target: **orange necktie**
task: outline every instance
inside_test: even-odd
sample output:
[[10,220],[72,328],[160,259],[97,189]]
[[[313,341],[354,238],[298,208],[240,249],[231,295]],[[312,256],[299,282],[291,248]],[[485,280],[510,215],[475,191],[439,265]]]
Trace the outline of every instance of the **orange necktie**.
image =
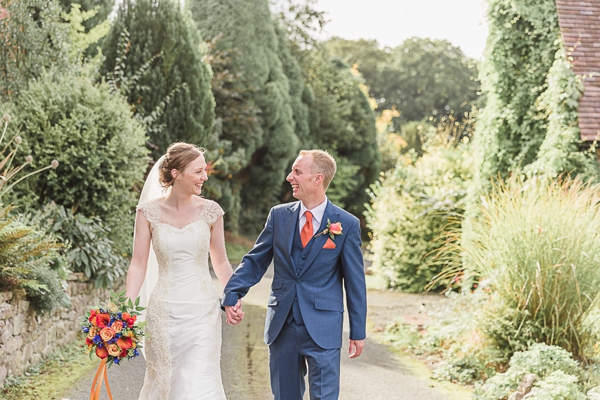
[[306,210],[305,215],[306,221],[301,231],[301,237],[302,247],[305,248],[308,243],[311,239],[314,233],[313,232],[313,226],[312,222],[313,216],[311,212]]

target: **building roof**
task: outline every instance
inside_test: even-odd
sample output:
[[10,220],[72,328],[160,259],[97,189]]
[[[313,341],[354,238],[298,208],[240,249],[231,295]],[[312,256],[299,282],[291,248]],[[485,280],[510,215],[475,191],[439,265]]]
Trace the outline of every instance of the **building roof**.
[[560,28],[569,59],[572,63],[575,74],[584,76],[584,93],[579,102],[578,110],[581,138],[586,141],[590,141],[600,138],[600,102],[600,0],[556,0]]

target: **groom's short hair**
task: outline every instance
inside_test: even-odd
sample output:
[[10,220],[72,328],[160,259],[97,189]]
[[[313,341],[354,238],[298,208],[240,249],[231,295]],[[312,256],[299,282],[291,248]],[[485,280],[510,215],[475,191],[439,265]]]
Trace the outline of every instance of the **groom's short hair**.
[[310,155],[312,156],[313,162],[312,173],[323,174],[324,186],[326,190],[334,177],[337,170],[336,162],[334,158],[326,151],[322,150],[303,150],[299,152],[299,156]]

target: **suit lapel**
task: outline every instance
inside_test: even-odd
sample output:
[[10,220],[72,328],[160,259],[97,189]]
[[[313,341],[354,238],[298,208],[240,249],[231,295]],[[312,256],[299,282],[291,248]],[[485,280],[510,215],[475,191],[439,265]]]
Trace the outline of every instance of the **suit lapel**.
[[292,256],[291,256],[294,237],[295,234],[294,229],[297,225],[297,221],[299,218],[300,202],[296,202],[289,205],[287,209],[288,209],[289,215],[285,222],[282,234],[286,241],[287,250],[285,253],[289,263],[292,267],[295,272],[296,266]]
[[[322,234],[317,237],[313,239],[312,247],[311,248],[306,261],[305,266],[302,270],[299,275],[302,275],[312,264],[322,250],[322,249],[330,235],[327,234]],[[339,214],[333,212],[333,208],[331,202],[327,199],[327,206],[321,222],[321,224],[317,233],[318,234],[324,231],[327,227],[327,222],[328,218],[331,222],[335,222],[339,221]]]

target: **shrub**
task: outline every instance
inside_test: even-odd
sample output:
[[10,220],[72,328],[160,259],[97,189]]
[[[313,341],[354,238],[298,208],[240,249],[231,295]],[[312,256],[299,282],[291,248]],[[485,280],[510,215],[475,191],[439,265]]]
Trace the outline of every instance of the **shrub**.
[[584,350],[591,347],[597,336],[585,328],[585,320],[598,296],[600,281],[600,244],[597,227],[600,223],[600,210],[597,206],[600,196],[600,186],[587,185],[577,178],[552,180],[541,178],[525,180],[516,175],[504,183],[498,184],[493,192],[482,199],[481,217],[473,222],[472,239],[466,243],[466,249],[472,262],[465,266],[470,275],[489,279],[490,299],[482,313],[481,329],[502,348],[509,353],[526,347],[533,342],[541,342],[562,347],[571,352],[578,358],[585,358]]
[[476,399],[487,400],[503,399],[515,391],[525,374],[535,374],[537,378],[536,388],[538,399],[575,399],[579,397],[543,397],[542,394],[551,391],[558,393],[568,392],[577,394],[578,390],[576,383],[581,372],[576,362],[572,358],[572,354],[561,348],[540,343],[532,345],[529,350],[522,352],[516,352],[510,360],[510,366],[505,373],[498,374],[487,380],[485,384],[478,388],[474,394]]
[[[438,264],[435,255],[443,243],[442,236],[444,232],[452,227],[460,227],[460,217],[463,212],[463,199],[466,193],[466,186],[471,176],[469,155],[466,146],[450,147],[440,145],[430,147],[423,157],[406,165],[398,164],[395,170],[387,172],[379,183],[372,186],[372,204],[366,213],[367,223],[372,232],[372,238],[370,246],[374,271],[386,279],[389,287],[408,292],[423,292],[427,284],[442,270],[443,266]],[[439,280],[431,287],[435,290],[446,287],[450,282],[449,278]]]
[[103,223],[99,217],[88,218],[79,213],[75,213],[70,209],[50,203],[41,210],[23,217],[31,224],[44,227],[48,233],[59,238],[60,242],[65,245],[66,261],[70,270],[84,273],[88,279],[93,279],[97,287],[111,287],[117,278],[125,275],[126,261],[122,256],[116,255],[113,247],[114,243],[108,238],[110,231]]
[[46,312],[65,302],[67,298],[60,280],[66,278],[66,271],[59,255],[58,250],[60,246],[54,238],[21,223],[9,215],[13,206],[7,206],[0,211],[0,290],[13,292],[20,296],[25,295],[32,303],[34,309],[41,312]]
[[55,157],[60,163],[60,167],[49,172],[48,176],[33,176],[16,187],[12,199],[16,204],[31,209],[52,201],[69,208],[73,208],[83,215],[100,217],[111,229],[111,236],[120,250],[127,249],[131,242],[133,223],[132,209],[136,203],[137,194],[132,191],[134,184],[142,179],[147,163],[144,131],[140,124],[132,119],[129,105],[120,96],[112,94],[107,84],[94,85],[86,76],[57,76],[45,75],[21,95],[16,103],[16,113],[13,120],[24,135],[23,146],[24,154],[32,154],[36,164],[47,164]]

